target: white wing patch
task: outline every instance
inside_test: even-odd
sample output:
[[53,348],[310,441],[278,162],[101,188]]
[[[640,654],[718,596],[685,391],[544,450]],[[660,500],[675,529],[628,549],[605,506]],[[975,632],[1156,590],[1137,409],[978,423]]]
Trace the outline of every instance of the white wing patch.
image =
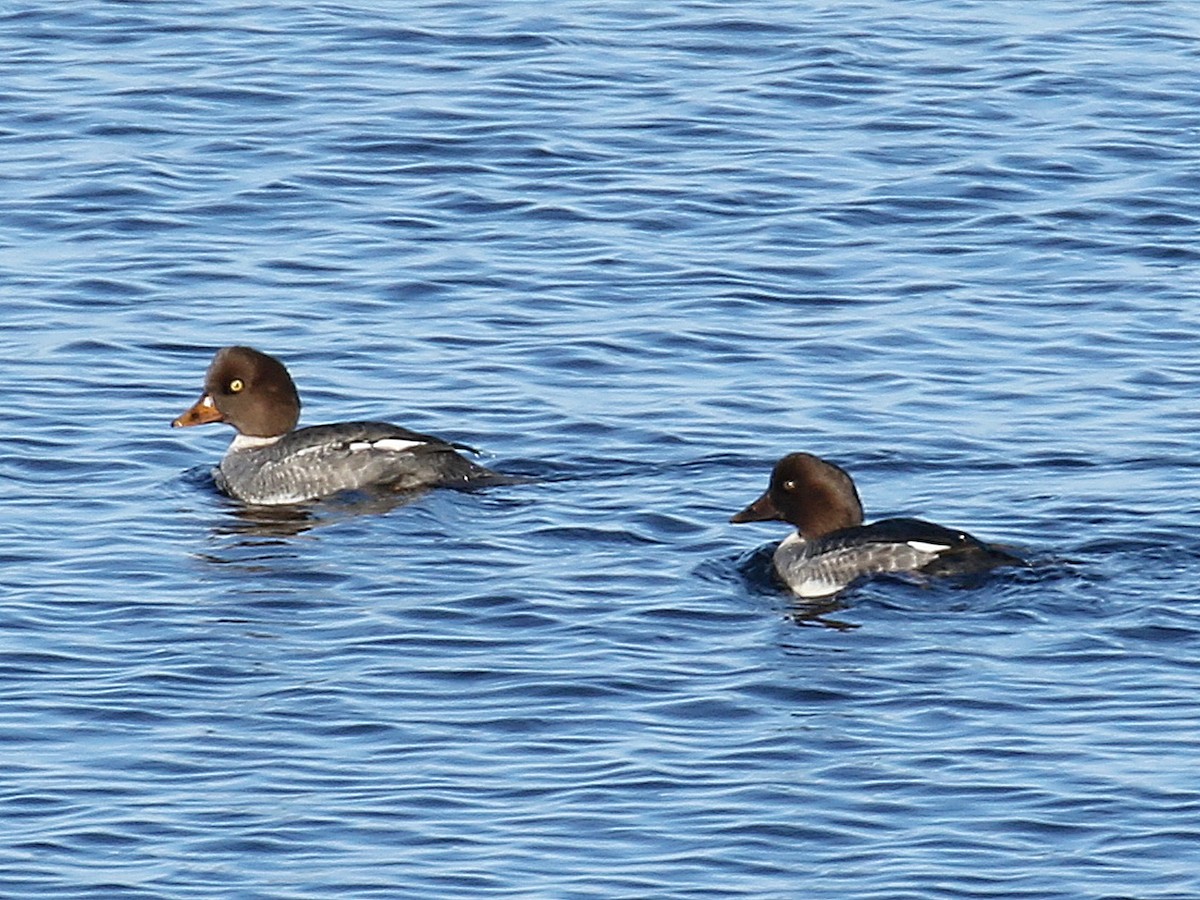
[[906,542],[908,546],[919,552],[925,553],[936,554],[948,549],[950,549],[950,545],[937,544],[919,541],[911,540]]
[[292,455],[293,458],[324,453],[327,449],[327,447],[318,444],[295,451]]
[[353,441],[347,446],[351,452],[375,449],[390,452],[404,452],[425,444],[425,442],[407,440],[396,438],[386,438],[375,441]]

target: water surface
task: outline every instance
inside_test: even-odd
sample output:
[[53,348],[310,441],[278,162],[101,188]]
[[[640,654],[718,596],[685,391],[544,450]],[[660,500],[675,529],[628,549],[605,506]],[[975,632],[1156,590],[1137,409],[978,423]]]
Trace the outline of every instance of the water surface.
[[[32,5],[0,16],[0,280],[2,284],[0,603],[0,892],[6,897],[211,898],[1195,897],[1200,891],[1198,741],[1200,532],[1195,521],[1198,188],[1197,21],[1186,2],[894,3],[563,3],[212,3],[186,10],[136,2]],[[194,400],[214,348],[247,342],[284,358],[302,390],[307,423],[378,417],[484,448],[486,464],[539,480],[472,493],[435,491],[383,509],[336,501],[290,515],[250,514],[215,493],[206,473],[231,437],[227,428],[169,430],[168,422]],[[1022,547],[1039,565],[966,588],[876,580],[818,618],[805,617],[767,578],[764,552],[784,529],[726,524],[764,486],[772,462],[793,449],[828,455],[854,473],[870,517],[918,515]]]

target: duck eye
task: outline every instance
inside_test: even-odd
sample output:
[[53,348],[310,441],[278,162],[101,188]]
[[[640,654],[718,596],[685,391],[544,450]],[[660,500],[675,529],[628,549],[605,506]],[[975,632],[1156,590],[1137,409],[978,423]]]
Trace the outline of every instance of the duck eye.
[[245,386],[243,380],[235,378],[229,382],[228,389],[230,393],[237,393],[243,390]]
[[794,491],[797,486],[796,482],[793,480],[788,480],[783,483],[783,487],[785,491]]

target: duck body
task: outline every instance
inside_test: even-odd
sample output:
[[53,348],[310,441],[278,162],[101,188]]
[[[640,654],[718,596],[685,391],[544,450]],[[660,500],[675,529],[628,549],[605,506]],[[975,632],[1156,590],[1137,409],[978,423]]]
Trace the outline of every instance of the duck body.
[[352,422],[299,428],[267,444],[235,440],[212,475],[221,492],[247,503],[258,505],[292,504],[335,494],[383,487],[397,491],[439,486],[467,485],[495,474],[458,454],[453,444],[381,422]]
[[918,519],[893,518],[858,527],[844,529],[812,540],[805,540],[797,531],[782,541],[773,554],[775,573],[798,597],[817,598],[833,595],[858,580],[876,574],[967,575],[1003,565],[1022,565],[1023,561],[968,534]]
[[273,358],[249,347],[228,347],[218,351],[206,375],[204,395],[172,424],[179,427],[222,421],[231,424],[238,432],[218,467],[213,470],[214,481],[221,492],[251,505],[293,504],[350,491],[382,489],[400,491],[439,486],[470,486],[502,479],[498,474],[461,456],[457,451],[467,447],[383,422],[352,422],[296,428],[300,407],[299,395],[284,365]]
[[862,505],[852,480],[843,469],[810,454],[791,454],[776,464],[767,492],[731,519],[734,523],[781,519],[797,526],[797,531],[783,540],[773,553],[773,569],[782,582],[796,595],[809,600],[834,595],[860,579],[882,573],[921,575],[968,575],[986,571],[999,566],[1026,565],[1019,557],[964,532],[915,518],[891,518],[863,525]]

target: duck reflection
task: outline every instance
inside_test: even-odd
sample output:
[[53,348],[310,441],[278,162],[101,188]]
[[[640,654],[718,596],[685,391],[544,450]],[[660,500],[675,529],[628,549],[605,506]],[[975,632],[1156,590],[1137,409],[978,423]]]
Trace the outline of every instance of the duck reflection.
[[788,616],[797,626],[821,627],[839,631],[850,631],[860,628],[859,624],[830,617],[830,614],[845,609],[846,605],[838,601],[830,601],[823,603],[793,603],[790,608]]
[[291,538],[313,530],[364,516],[380,515],[416,502],[428,494],[430,490],[412,490],[406,491],[369,493],[348,492],[318,501],[285,506],[255,506],[229,505],[227,518],[212,529],[215,536],[237,536],[252,540]]

